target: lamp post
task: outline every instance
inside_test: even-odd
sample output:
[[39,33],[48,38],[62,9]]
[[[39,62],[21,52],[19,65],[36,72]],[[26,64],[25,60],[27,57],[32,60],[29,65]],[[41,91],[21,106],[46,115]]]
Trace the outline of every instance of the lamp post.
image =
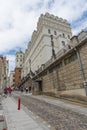
[[79,51],[75,46],[74,50],[76,53],[79,65],[82,77],[83,85],[85,89],[86,97],[87,95],[87,83],[84,71],[81,59]]
[[52,57],[56,58],[54,47],[53,35],[50,35],[51,39],[52,52]]

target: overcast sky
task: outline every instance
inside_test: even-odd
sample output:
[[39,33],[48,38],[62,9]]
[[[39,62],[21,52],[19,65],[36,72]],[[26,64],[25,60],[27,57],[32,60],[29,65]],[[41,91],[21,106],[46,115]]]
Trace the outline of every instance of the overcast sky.
[[10,70],[13,70],[15,66],[15,61],[14,63],[15,58],[15,54],[20,48],[24,51],[28,43],[30,39],[31,41],[31,36],[33,31],[36,30],[37,22],[40,15],[40,14],[48,12],[55,15],[56,16],[61,17],[68,20],[68,21],[71,25],[73,34],[74,35],[78,34],[80,31],[86,27],[87,27],[87,0],[0,0],[0,55],[2,55],[6,56],[9,61],[10,66]]

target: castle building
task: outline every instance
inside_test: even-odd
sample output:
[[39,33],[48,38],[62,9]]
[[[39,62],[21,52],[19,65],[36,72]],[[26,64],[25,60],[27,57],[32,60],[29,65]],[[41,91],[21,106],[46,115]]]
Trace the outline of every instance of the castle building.
[[[37,70],[42,66],[52,57],[56,55],[58,51],[59,51],[68,44],[69,44],[70,40],[70,39],[72,36],[71,28],[69,23],[65,19],[59,18],[56,16],[52,15],[48,13],[47,12],[44,16],[42,13],[38,21],[37,26],[37,30],[34,31],[32,35],[31,41],[28,44],[27,48],[25,52],[24,65],[23,63],[22,77],[23,79],[23,75],[25,77],[29,72],[30,70],[30,66],[31,68],[31,69],[35,74]],[[29,62],[30,61],[32,62]]]
[[[22,71],[22,79],[23,79],[20,84],[20,87],[23,87],[27,85],[32,87],[34,94],[43,94],[59,96],[61,94],[69,93],[70,95],[71,93],[78,94],[87,95],[87,45],[87,28],[86,30],[82,30],[77,36],[72,36],[71,28],[69,23],[65,20],[57,17],[53,15],[47,13],[44,15],[42,14],[39,19],[37,25],[37,30],[33,32],[31,40],[28,44],[26,51],[25,50],[24,61]],[[34,76],[30,77],[30,71],[31,69],[34,74]]]
[[40,94],[44,94],[54,96],[58,96],[64,94],[82,95],[87,96],[87,30],[82,30],[77,36],[73,36],[70,40],[70,46],[73,47],[64,51],[61,50],[61,53],[59,53],[56,55],[56,59],[53,61],[50,59],[47,65],[46,63],[44,69],[39,72],[38,74],[33,77],[33,81],[35,81],[33,84],[33,88],[34,92]]

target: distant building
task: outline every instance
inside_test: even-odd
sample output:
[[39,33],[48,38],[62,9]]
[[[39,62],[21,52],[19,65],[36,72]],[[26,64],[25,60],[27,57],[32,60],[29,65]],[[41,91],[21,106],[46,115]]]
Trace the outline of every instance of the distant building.
[[14,87],[15,83],[15,72],[13,71],[11,71],[9,77],[9,81],[10,81],[9,85],[10,87]]
[[15,82],[14,86],[17,87],[18,87],[19,84],[21,80],[21,68],[15,68]]
[[24,54],[20,49],[16,54],[16,58],[15,63],[16,61],[16,66],[14,71],[15,73],[15,80],[14,87],[17,87],[21,80],[21,73],[22,67],[24,60]]
[[24,54],[21,50],[17,52],[16,55],[15,64],[16,62],[16,68],[22,68],[22,67],[24,60]]
[[3,88],[7,86],[8,76],[8,70],[9,72],[8,67],[9,69],[9,63],[7,59],[5,58],[7,57],[0,56],[0,92],[1,92]]

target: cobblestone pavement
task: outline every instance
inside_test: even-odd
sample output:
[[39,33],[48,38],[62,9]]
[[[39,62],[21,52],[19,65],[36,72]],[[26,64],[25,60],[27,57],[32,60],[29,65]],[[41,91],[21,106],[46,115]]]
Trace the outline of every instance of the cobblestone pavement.
[[[30,97],[25,96],[21,96],[21,101],[23,105],[24,105],[30,110],[41,118],[48,123],[51,127],[52,128],[54,128],[54,130],[87,130],[87,116],[85,116],[76,112],[74,112],[69,109],[64,108],[54,105],[53,105],[42,100],[37,99]],[[18,99],[17,95],[16,97],[15,95],[15,99]]]

